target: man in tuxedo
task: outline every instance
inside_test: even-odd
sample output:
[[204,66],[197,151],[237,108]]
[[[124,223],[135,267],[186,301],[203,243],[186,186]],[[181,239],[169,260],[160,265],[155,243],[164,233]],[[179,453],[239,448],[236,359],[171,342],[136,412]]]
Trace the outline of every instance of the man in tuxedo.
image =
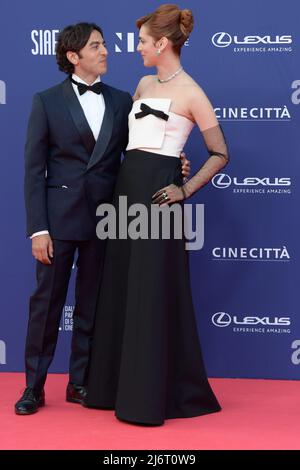
[[[107,70],[107,51],[101,28],[95,24],[81,23],[65,28],[58,37],[56,56],[59,69],[67,74],[68,78],[62,83],[35,95],[29,121],[25,155],[25,198],[27,218],[27,235],[32,241],[32,252],[36,260],[37,287],[30,299],[29,316],[25,353],[26,377],[26,387],[22,396],[15,405],[15,412],[20,415],[34,414],[45,402],[44,386],[48,369],[53,358],[57,341],[60,320],[67,293],[75,252],[78,252],[72,343],[69,370],[69,381],[66,392],[66,401],[81,404],[87,391],[85,387],[98,289],[101,277],[106,242],[96,237],[96,208],[101,203],[111,201],[122,153],[127,146],[128,134],[128,115],[132,106],[132,99],[129,93],[114,88],[103,83],[100,78]],[[189,170],[185,164],[185,174]]]

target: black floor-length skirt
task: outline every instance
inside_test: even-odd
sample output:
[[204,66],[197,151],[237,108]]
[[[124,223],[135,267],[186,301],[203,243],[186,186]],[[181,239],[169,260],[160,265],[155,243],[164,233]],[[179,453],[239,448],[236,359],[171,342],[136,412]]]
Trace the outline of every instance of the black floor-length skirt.
[[[175,239],[171,229],[171,239],[122,239],[108,240],[102,283],[100,287],[87,388],[88,394],[85,402],[86,406],[104,409],[114,409],[118,418],[130,422],[157,425],[163,424],[165,419],[191,417],[219,411],[220,406],[208,383],[199,343],[191,293],[188,257],[184,239]],[[115,191],[114,204],[117,209],[120,196],[127,196],[128,207],[139,202],[150,209],[152,195],[158,190],[171,183],[181,184],[181,159],[138,150],[128,151],[121,167]]]

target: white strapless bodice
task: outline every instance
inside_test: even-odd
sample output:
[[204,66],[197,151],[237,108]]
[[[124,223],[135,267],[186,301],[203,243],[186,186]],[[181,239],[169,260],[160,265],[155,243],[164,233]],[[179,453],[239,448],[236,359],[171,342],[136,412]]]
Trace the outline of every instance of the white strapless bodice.
[[[185,117],[169,111],[171,104],[171,99],[161,98],[147,98],[136,100],[129,115],[129,142],[126,150],[137,149],[175,157],[179,157],[182,151],[190,133],[194,125],[192,121]],[[141,111],[140,108],[142,102],[154,109],[162,111],[169,116],[167,121],[151,114],[138,119],[134,115]]]

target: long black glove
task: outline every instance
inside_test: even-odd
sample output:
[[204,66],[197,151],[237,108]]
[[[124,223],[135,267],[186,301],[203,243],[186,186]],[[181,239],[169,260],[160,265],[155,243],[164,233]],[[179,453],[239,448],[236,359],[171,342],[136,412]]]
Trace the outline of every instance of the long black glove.
[[153,195],[152,202],[160,205],[174,203],[190,197],[197,191],[209,182],[223,167],[227,165],[229,158],[226,142],[221,126],[219,124],[201,132],[209,154],[210,156],[204,164],[196,174],[182,186],[170,185],[161,189]]

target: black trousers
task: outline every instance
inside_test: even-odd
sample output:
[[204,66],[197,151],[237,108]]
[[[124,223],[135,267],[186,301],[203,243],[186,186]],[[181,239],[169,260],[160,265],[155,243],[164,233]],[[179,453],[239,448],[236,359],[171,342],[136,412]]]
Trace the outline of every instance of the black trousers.
[[45,265],[37,261],[36,269],[37,287],[30,299],[29,318],[25,351],[26,385],[40,391],[45,383],[48,369],[52,361],[56,347],[62,310],[65,303],[75,253],[78,249],[76,286],[75,291],[75,307],[73,315],[73,330],[71,352],[69,368],[70,382],[80,385],[85,385],[86,381],[98,291],[101,280],[105,250],[105,242],[97,238],[87,241],[69,241],[53,240],[54,246],[54,255],[51,265]]

